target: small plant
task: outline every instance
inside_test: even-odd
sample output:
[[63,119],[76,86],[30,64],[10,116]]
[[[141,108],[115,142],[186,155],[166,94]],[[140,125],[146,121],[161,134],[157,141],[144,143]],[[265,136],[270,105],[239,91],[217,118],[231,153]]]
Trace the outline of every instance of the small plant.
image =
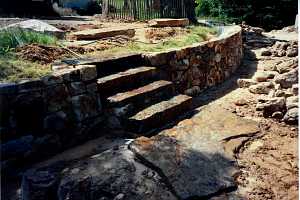
[[50,44],[54,44],[58,41],[55,37],[48,35],[31,31],[17,28],[10,28],[8,29],[4,29],[0,30],[0,54],[5,54],[15,48],[22,45],[27,44],[35,43],[40,44],[46,44],[46,45]]

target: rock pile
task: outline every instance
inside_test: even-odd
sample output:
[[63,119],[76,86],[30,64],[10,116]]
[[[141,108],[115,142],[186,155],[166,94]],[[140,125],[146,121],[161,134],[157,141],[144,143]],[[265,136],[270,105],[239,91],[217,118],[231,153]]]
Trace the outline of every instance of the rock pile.
[[[270,117],[278,119],[285,122],[289,124],[296,124],[298,120],[298,57],[291,58],[287,57],[287,58],[271,66],[265,65],[262,70],[256,72],[251,79],[239,79],[237,82],[240,88],[248,88],[249,91],[254,94],[257,94],[257,101],[256,110],[261,111],[264,117]],[[278,51],[285,55],[292,56],[289,52],[293,51],[297,51],[297,42],[276,42],[276,44],[271,47],[272,50],[270,55],[278,56]],[[277,54],[273,54],[274,51]]]
[[296,41],[285,42],[281,42],[277,41],[273,46],[269,47],[261,52],[261,55],[264,56],[268,56],[281,57],[285,56],[290,57],[296,57],[298,54],[298,42]]

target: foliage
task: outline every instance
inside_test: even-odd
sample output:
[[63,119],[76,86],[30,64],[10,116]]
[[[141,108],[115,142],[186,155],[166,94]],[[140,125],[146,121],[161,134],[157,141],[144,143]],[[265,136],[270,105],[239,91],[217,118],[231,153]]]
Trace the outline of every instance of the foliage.
[[14,53],[10,52],[9,52],[4,55],[0,55],[0,81],[11,82],[15,82],[23,79],[27,79],[38,78],[42,76],[46,75],[50,73],[51,69],[49,65],[40,65],[40,64],[27,61],[18,59]]
[[0,54],[5,54],[11,50],[19,46],[21,46],[25,44],[35,43],[40,44],[54,44],[58,41],[55,37],[48,35],[31,31],[16,28],[12,28],[10,29],[4,29],[0,30]]
[[260,26],[266,29],[275,29],[294,24],[297,11],[297,0],[278,0],[274,1],[268,0],[210,0],[196,0],[197,5],[196,9],[196,13],[198,17],[203,17],[203,16],[216,18],[221,19],[226,22],[234,22],[239,23],[245,21],[249,24],[255,26]]

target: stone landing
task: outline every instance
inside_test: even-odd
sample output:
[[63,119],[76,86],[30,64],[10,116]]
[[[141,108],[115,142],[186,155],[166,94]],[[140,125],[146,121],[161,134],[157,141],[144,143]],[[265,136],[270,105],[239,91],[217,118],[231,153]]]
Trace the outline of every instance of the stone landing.
[[205,107],[190,119],[184,120],[171,129],[165,130],[159,134],[150,138],[142,137],[136,139],[128,145],[123,145],[95,155],[71,165],[63,163],[55,167],[51,166],[43,168],[30,170],[24,175],[22,189],[26,199],[46,199],[50,197],[54,199],[88,199],[173,199],[208,198],[223,191],[230,191],[236,187],[234,178],[238,171],[232,152],[239,147],[240,143],[232,143],[231,141],[239,138],[246,140],[260,131],[257,123],[253,121],[239,117],[224,109],[214,105]]

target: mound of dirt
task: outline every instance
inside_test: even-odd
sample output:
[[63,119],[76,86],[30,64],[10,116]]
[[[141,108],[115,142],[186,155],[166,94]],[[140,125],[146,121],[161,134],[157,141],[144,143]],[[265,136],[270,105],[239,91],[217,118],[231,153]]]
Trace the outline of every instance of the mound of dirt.
[[50,46],[35,44],[28,44],[30,45],[25,45],[16,49],[17,54],[20,58],[31,61],[40,63],[41,64],[49,64],[56,60],[72,55],[71,51],[72,51],[78,54],[84,54],[84,53],[92,51],[92,50],[87,48],[74,46],[68,47],[68,49],[63,48],[55,46]]
[[172,37],[176,35],[182,34],[187,32],[187,30],[182,28],[168,27],[164,27],[166,28],[155,28],[147,29],[145,32],[145,38],[149,40],[161,40],[167,38]]

